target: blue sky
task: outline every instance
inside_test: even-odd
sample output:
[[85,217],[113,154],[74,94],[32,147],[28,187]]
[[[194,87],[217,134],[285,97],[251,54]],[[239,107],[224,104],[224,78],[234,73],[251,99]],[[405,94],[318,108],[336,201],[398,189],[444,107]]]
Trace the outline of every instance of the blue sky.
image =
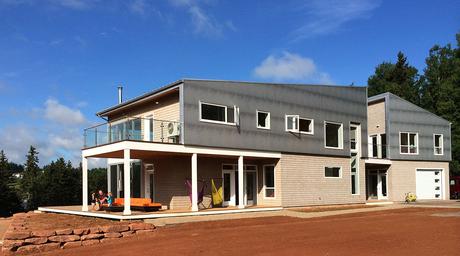
[[429,48],[436,44],[454,43],[455,33],[460,32],[460,1],[380,1],[376,0],[244,1],[202,0],[167,0],[159,1],[137,0],[115,1],[93,0],[0,0],[0,149],[4,149],[11,160],[23,163],[28,146],[32,144],[38,147],[42,166],[60,155],[72,161],[76,166],[79,162],[83,128],[100,121],[94,113],[117,102],[116,85],[124,84],[126,98],[131,98],[165,84],[185,77],[198,78],[282,82],[366,85],[367,79],[373,72],[376,65],[384,61],[393,61],[398,51],[403,51],[411,64],[422,70]]

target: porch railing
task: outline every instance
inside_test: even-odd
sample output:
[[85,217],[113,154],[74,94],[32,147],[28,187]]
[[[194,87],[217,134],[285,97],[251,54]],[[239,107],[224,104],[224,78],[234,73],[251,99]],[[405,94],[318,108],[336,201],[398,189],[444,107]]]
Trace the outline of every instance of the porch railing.
[[126,140],[143,141],[176,144],[181,143],[182,129],[181,123],[176,121],[161,120],[150,118],[128,117],[121,120],[117,121],[100,124],[86,129],[84,131],[84,148],[88,148]]

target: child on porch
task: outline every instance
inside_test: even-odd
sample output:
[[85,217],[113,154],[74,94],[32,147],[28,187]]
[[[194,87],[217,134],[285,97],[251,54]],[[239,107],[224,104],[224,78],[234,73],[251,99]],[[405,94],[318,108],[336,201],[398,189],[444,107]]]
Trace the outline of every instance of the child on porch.
[[113,203],[113,196],[111,192],[108,192],[107,201],[108,207],[111,207]]

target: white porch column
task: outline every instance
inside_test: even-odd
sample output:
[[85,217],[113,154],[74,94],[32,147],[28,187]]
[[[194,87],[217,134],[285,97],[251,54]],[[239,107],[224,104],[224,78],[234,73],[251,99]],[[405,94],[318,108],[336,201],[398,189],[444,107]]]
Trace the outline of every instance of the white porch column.
[[88,161],[86,157],[82,157],[82,211],[88,211],[88,165],[87,161]]
[[107,192],[112,192],[113,194],[113,191],[111,191],[111,169],[109,164],[108,163],[107,161]]
[[238,191],[239,195],[238,202],[238,208],[242,209],[243,207],[244,209],[244,169],[243,156],[239,156],[238,161]]
[[143,133],[143,137],[144,141],[151,141],[150,134],[150,129],[151,131],[150,124],[150,120],[149,118],[151,117],[146,117],[148,118],[143,119],[144,124]]
[[124,208],[123,215],[131,215],[130,200],[130,153],[130,149],[124,149]]
[[191,169],[192,171],[191,176],[192,182],[192,211],[198,211],[198,195],[197,176],[197,155],[195,152],[193,155],[192,153],[191,164]]

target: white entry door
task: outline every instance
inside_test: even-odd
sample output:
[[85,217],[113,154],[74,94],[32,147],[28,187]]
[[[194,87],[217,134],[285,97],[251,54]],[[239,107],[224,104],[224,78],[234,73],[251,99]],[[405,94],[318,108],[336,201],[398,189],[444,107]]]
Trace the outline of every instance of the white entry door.
[[[238,202],[239,192],[237,187],[238,183],[238,173],[236,165],[228,164],[224,164],[222,172],[223,198],[224,196],[223,205],[226,206],[236,206]],[[245,206],[250,205],[257,205],[257,167],[254,165],[245,165],[244,168],[244,182],[243,180],[244,188],[243,200]]]
[[416,174],[416,191],[417,199],[442,199],[443,192],[442,177],[442,169],[417,169]]

